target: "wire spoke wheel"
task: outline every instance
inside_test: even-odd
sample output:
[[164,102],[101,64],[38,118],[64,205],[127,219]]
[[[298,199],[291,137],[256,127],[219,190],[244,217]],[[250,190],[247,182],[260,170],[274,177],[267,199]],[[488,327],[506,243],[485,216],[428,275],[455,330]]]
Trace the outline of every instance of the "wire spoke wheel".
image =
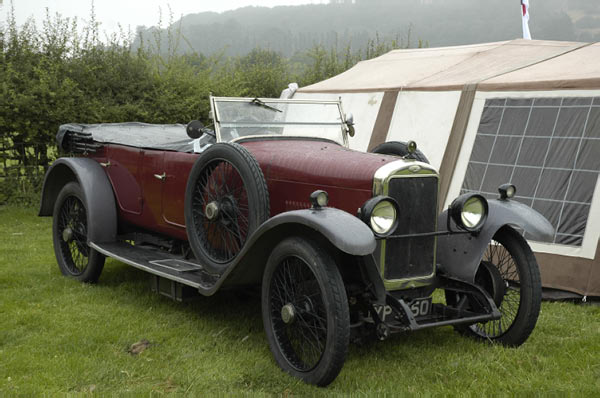
[[[327,338],[327,327],[326,312],[316,277],[305,262],[296,257],[291,257],[284,260],[275,272],[270,289],[270,293],[272,298],[270,308],[275,336],[286,360],[299,371],[308,371],[314,368],[320,360],[324,352]],[[283,311],[289,311],[287,315],[282,316]]]
[[84,207],[80,200],[74,196],[69,196],[64,201],[60,211],[58,225],[59,231],[62,231],[62,238],[60,242],[61,249],[66,263],[73,275],[79,275],[85,271],[89,261],[89,248],[87,245],[87,221]]
[[349,343],[349,309],[344,285],[336,264],[329,252],[311,240],[299,237],[292,237],[284,240],[277,245],[269,257],[263,278],[262,295],[262,305],[263,321],[270,348],[278,365],[284,370],[308,383],[324,386],[332,382],[343,366]]
[[498,293],[492,289],[490,290],[494,297],[499,310],[502,315],[500,319],[471,325],[472,330],[483,337],[490,338],[497,338],[506,333],[515,321],[521,304],[521,288],[519,274],[519,269],[513,257],[507,249],[499,242],[492,240],[484,256],[484,261],[493,266],[499,271],[494,277],[501,279],[502,287],[501,285],[500,300],[496,299]]
[[[454,327],[461,333],[484,340],[497,341],[508,346],[517,346],[526,341],[536,324],[541,304],[541,284],[539,270],[536,260],[528,244],[522,236],[509,227],[504,227],[495,234],[483,256],[482,261],[475,277],[475,283],[482,287],[492,298],[501,314],[501,319],[466,326],[462,325]],[[460,295],[447,293],[446,297],[448,304],[452,305],[460,301]]]
[[53,215],[53,239],[55,254],[61,272],[65,275],[79,280],[83,282],[96,282],[101,274],[104,265],[105,257],[88,246],[88,229],[87,210],[83,201],[83,194],[80,186],[75,182],[70,182],[63,187],[58,196],[55,205]]
[[[208,256],[216,262],[221,263],[231,261],[240,251],[248,237],[249,225],[249,219],[248,192],[240,173],[234,165],[225,159],[216,159],[208,164],[202,171],[197,181],[192,202],[192,211],[196,228],[195,232],[202,243],[202,248]],[[213,205],[219,214],[213,215],[207,212],[207,206]]]
[[243,146],[233,143],[220,143],[212,146],[200,155],[193,167],[188,178],[185,201],[185,216],[187,233],[194,256],[205,265],[217,272],[232,262],[242,250],[252,234],[269,216],[269,197],[265,179],[256,160]]

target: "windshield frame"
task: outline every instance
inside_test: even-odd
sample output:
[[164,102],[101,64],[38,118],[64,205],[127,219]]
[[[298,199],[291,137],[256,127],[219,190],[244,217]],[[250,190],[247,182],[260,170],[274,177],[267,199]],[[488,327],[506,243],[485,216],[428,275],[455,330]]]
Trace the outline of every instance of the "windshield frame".
[[[211,114],[214,125],[216,137],[216,142],[238,142],[247,140],[264,138],[269,139],[274,139],[278,138],[285,139],[306,139],[310,140],[315,139],[324,140],[330,142],[334,142],[347,148],[349,147],[348,134],[348,130],[346,122],[346,116],[343,111],[341,100],[299,99],[258,98],[242,97],[217,97],[210,95]],[[253,135],[242,136],[229,141],[223,141],[221,137],[220,126],[220,117],[217,102],[241,102],[248,103],[257,100],[268,105],[272,103],[285,103],[308,104],[330,104],[337,105],[340,116],[340,122],[339,126],[342,134],[342,142],[337,141],[326,137],[299,135],[298,136],[290,135],[283,136],[275,134]]]

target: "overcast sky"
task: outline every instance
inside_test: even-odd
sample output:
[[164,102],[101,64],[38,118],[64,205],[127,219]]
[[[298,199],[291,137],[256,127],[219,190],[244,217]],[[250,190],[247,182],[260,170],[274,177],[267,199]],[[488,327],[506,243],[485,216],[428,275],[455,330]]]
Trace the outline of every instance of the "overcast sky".
[[[170,6],[176,21],[181,15],[206,11],[213,11],[220,12],[251,5],[272,7],[278,5],[293,5],[326,2],[323,0],[175,0],[95,0],[94,5],[97,20],[102,24],[100,29],[109,32],[115,32],[119,23],[126,29],[129,25],[133,31],[137,25],[153,26],[157,24],[159,19],[159,7],[163,9],[163,21],[168,21],[168,6]],[[13,0],[17,23],[21,24],[28,18],[32,16],[39,22],[45,17],[45,9],[48,8],[52,14],[57,12],[66,17],[72,17],[76,16],[80,19],[89,20],[92,0]],[[2,21],[6,21],[6,15],[10,7],[10,0],[4,0],[0,12]]]

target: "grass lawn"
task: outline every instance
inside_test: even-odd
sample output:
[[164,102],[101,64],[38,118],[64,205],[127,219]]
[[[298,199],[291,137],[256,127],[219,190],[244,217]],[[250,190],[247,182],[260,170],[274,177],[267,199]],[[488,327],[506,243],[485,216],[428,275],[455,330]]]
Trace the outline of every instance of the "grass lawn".
[[[600,306],[563,303],[544,303],[538,324],[529,340],[520,348],[512,349],[478,343],[461,337],[448,327],[395,336],[384,342],[351,347],[345,366],[336,380],[326,390],[307,385],[281,372],[272,359],[262,327],[259,299],[249,299],[227,292],[186,304],[175,303],[150,291],[147,274],[110,259],[97,285],[85,285],[63,277],[57,267],[51,243],[51,218],[36,218],[36,210],[0,206],[0,395],[69,392],[119,393],[130,391],[198,394],[203,392],[302,394],[357,393],[484,394],[531,392],[565,392],[596,396],[600,390]],[[144,338],[152,344],[138,356],[127,353],[129,347]]]

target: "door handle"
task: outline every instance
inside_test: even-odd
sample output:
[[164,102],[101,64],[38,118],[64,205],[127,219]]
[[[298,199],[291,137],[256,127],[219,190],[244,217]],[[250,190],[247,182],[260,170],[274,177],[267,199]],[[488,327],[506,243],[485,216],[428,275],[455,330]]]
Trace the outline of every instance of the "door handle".
[[164,171],[163,173],[159,175],[160,174],[154,174],[154,177],[162,181],[166,179],[166,174]]

